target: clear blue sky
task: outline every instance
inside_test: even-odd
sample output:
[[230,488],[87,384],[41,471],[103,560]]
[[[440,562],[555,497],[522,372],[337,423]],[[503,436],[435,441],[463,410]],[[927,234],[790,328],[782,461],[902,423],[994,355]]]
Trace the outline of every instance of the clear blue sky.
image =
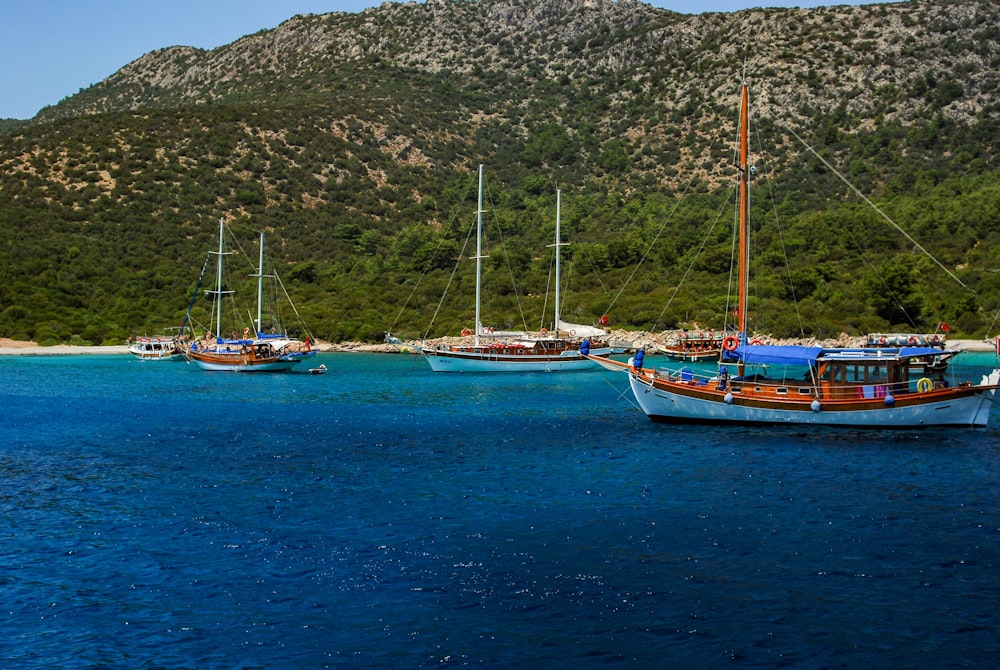
[[[100,81],[149,51],[170,46],[183,45],[211,49],[265,28],[271,28],[297,14],[338,11],[355,12],[381,4],[380,0],[0,0],[0,118],[30,119],[44,106],[52,105]],[[872,0],[841,0],[837,2],[804,0],[647,0],[650,5],[690,14],[708,11],[735,11],[752,7],[813,7],[837,4],[863,4]]]

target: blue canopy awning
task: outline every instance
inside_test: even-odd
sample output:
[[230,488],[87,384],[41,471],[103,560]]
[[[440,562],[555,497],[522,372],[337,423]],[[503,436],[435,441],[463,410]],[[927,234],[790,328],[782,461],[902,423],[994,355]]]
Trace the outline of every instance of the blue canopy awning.
[[742,362],[746,364],[814,366],[818,359],[861,363],[927,357],[936,357],[949,356],[954,353],[931,347],[894,347],[878,349],[870,348],[835,349],[794,345],[742,345],[730,352],[723,350],[723,360],[727,362]]
[[814,365],[819,355],[825,350],[821,347],[811,347],[792,345],[741,345],[731,352],[724,352],[724,359],[728,361],[741,361],[747,364],[792,365],[809,366]]

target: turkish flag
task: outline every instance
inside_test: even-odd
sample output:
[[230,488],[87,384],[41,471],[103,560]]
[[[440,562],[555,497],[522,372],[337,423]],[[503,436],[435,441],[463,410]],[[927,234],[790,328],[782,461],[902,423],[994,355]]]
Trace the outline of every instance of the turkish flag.
[[939,332],[940,331],[946,333],[950,332],[950,327],[948,323],[941,321],[938,327]]

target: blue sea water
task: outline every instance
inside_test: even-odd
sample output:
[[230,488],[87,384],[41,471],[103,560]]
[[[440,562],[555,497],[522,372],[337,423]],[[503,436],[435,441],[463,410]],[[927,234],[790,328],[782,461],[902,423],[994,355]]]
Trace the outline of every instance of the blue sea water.
[[418,356],[322,354],[328,375],[206,373],[184,363],[150,363],[119,356],[0,357],[0,506],[0,668],[601,668],[995,668],[1000,643],[1000,413],[989,429],[893,431],[678,427],[652,423],[631,404],[624,376],[609,373],[502,375],[434,374]]

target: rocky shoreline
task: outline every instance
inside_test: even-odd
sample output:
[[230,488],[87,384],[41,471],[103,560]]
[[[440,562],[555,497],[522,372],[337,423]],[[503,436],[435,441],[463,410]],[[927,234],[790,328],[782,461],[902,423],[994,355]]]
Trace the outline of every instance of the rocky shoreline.
[[[62,355],[129,354],[127,345],[94,346],[64,345],[41,346],[36,343],[0,338],[0,356],[29,355]],[[397,344],[353,342],[330,343],[319,341],[313,343],[313,349],[320,352],[339,353],[350,353],[419,354],[422,341],[408,340]],[[651,350],[665,341],[665,333],[616,330],[609,332],[608,340],[630,352],[641,347]],[[766,344],[799,344],[809,346],[838,347],[859,347],[864,345],[866,337],[853,337],[843,334],[840,338],[826,340],[810,339],[793,340],[764,338]],[[948,340],[948,349],[959,348],[970,351],[995,351],[996,345],[994,340],[957,340]],[[426,344],[449,346],[472,343],[472,337],[444,337],[431,340]]]

